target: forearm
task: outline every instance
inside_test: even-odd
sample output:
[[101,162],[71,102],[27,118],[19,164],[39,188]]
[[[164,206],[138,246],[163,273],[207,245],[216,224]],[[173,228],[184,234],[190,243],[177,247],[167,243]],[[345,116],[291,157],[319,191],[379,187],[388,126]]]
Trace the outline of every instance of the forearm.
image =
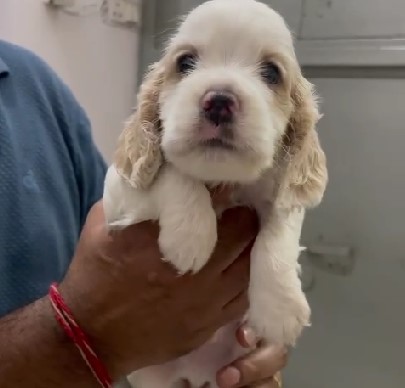
[[83,387],[89,388],[98,386],[93,376],[82,359],[77,349],[57,325],[50,303],[47,298],[43,298],[28,306],[18,311],[0,319],[0,384],[1,388],[27,387],[31,388],[40,387],[50,387],[69,388],[73,386],[78,388]]

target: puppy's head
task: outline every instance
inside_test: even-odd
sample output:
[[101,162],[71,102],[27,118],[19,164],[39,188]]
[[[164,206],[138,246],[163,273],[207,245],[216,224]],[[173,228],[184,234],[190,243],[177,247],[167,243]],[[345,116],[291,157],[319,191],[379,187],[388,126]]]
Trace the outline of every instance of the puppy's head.
[[[198,7],[187,16],[168,45],[162,59],[152,66],[143,83],[138,99],[138,108],[121,137],[116,160],[117,169],[133,186],[148,187],[164,159],[171,163],[183,172],[206,182],[235,182],[242,183],[255,181],[267,168],[287,166],[283,188],[308,184],[310,171],[324,169],[317,165],[324,163],[322,151],[319,146],[315,129],[318,113],[311,86],[302,76],[294,53],[292,37],[281,16],[265,5],[254,0],[211,0]],[[290,163],[284,163],[288,155]]]

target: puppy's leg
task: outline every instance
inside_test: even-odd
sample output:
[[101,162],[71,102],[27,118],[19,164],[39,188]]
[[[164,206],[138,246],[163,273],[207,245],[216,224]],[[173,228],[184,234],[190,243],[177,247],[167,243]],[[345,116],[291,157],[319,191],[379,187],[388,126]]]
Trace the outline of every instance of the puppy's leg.
[[161,229],[159,239],[159,244],[165,259],[172,263],[181,274],[190,271],[195,272],[202,268],[209,258],[215,246],[217,238],[217,222],[209,193],[204,184],[182,174],[169,165],[161,169],[155,182],[148,190],[134,189],[119,175],[113,166],[109,169],[106,177],[103,201],[107,225],[111,229],[118,229],[147,220],[159,220]]
[[118,173],[114,165],[109,167],[106,175],[104,187],[103,202],[104,211],[106,223],[109,230],[113,230],[122,229],[130,225],[157,218],[156,206],[154,206],[153,196],[150,190],[135,189],[121,176]]
[[250,307],[249,318],[251,323],[258,333],[271,343],[286,345],[294,345],[304,326],[309,326],[310,310],[306,298],[301,288],[301,284],[298,274],[298,258],[300,250],[299,241],[304,214],[304,210],[294,210],[274,209],[270,215],[263,216],[261,229],[252,251],[250,294]]
[[173,264],[181,274],[189,271],[197,272],[205,265],[211,255],[217,240],[217,224],[216,215],[212,206],[210,195],[204,184],[184,175],[169,166],[162,173],[162,177],[154,190],[157,196],[156,201],[158,205],[160,228],[159,245],[166,260]]

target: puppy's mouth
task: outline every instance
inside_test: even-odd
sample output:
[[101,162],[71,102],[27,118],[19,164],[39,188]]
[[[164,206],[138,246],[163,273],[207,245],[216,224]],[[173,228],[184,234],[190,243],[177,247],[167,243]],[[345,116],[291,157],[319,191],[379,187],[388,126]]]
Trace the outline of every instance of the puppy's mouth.
[[233,143],[234,133],[231,123],[216,124],[203,120],[200,124],[197,129],[197,142],[200,147],[216,149],[235,150],[235,147]]
[[205,140],[199,142],[200,146],[204,148],[221,149],[232,151],[234,151],[236,147],[229,142],[221,138],[211,138],[213,139],[209,139]]

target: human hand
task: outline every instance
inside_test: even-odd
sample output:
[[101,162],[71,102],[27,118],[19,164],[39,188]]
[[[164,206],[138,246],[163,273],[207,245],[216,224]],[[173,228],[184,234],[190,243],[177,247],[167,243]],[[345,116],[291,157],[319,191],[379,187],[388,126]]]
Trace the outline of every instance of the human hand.
[[240,327],[236,334],[237,340],[242,347],[253,349],[250,353],[242,357],[220,370],[217,375],[217,379],[219,387],[224,388],[248,387],[255,388],[281,388],[281,382],[280,371],[286,366],[288,356],[287,351],[284,347],[267,345],[259,342],[252,331],[246,327]]
[[189,352],[206,342],[217,329],[232,320],[240,317],[247,309],[247,291],[249,280],[249,264],[250,248],[257,231],[256,215],[246,209],[233,209],[224,213],[218,225],[218,243],[214,253],[208,264],[198,274],[179,276],[170,265],[162,261],[157,241],[159,229],[155,223],[147,222],[132,226],[109,235],[106,229],[102,204],[98,203],[91,210],[81,236],[74,258],[67,274],[59,288],[79,323],[91,338],[97,351],[106,364],[113,378],[118,378],[140,368],[154,364],[160,364]]

